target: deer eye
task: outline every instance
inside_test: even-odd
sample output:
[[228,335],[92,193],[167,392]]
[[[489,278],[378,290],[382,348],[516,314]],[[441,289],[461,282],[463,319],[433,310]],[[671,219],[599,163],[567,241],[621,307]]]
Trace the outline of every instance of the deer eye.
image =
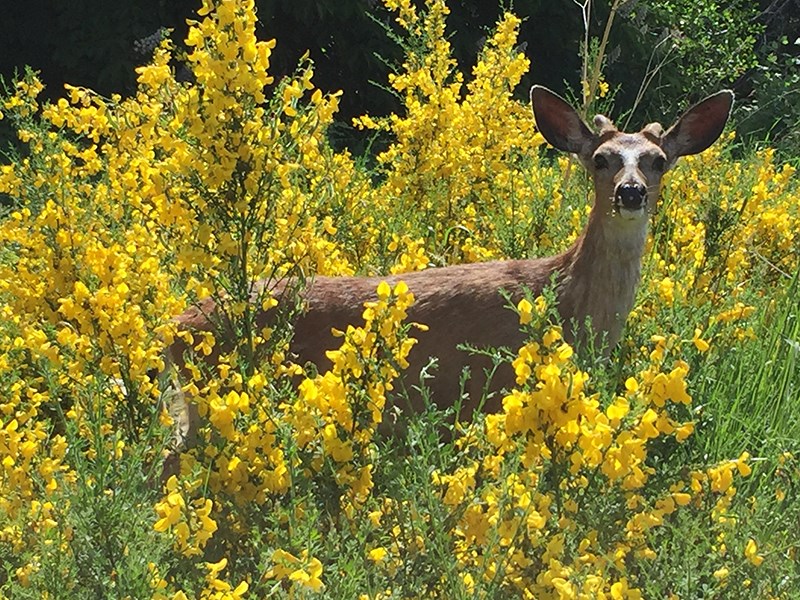
[[593,158],[595,169],[601,170],[608,168],[608,161],[606,157],[600,154],[596,154]]
[[663,172],[666,167],[666,162],[665,158],[661,156],[657,156],[653,161],[652,165],[654,170],[659,172]]

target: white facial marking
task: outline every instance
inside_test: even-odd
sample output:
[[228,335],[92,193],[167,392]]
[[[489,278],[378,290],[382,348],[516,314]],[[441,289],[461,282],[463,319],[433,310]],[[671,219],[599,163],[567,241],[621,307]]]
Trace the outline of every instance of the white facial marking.
[[639,159],[641,155],[641,151],[634,147],[623,147],[619,149],[619,154],[625,167],[637,167]]

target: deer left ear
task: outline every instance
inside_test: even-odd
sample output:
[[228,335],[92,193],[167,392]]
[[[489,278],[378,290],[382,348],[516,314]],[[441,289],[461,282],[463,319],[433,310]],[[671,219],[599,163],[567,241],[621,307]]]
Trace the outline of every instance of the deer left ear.
[[730,90],[723,90],[705,99],[688,110],[663,136],[662,147],[672,163],[680,156],[696,154],[706,149],[718,139],[722,132],[728,119],[733,102],[734,96]]

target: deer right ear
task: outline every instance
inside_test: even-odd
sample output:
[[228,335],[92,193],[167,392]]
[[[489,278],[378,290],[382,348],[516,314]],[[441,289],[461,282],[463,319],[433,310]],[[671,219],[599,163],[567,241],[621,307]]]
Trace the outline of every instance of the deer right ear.
[[580,154],[585,145],[594,138],[593,134],[575,110],[562,98],[550,90],[542,86],[536,85],[531,88],[531,101],[536,125],[546,141],[559,150],[572,153]]

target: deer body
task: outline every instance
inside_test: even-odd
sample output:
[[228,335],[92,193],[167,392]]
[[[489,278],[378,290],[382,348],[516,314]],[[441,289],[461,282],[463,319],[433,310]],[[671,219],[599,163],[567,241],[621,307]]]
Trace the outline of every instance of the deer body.
[[[431,388],[433,399],[440,404],[453,403],[458,396],[461,371],[467,365],[471,371],[463,407],[467,414],[475,409],[486,381],[484,370],[491,367],[489,359],[456,349],[461,343],[479,347],[518,347],[525,341],[516,316],[501,293],[506,292],[515,304],[528,291],[536,296],[553,281],[556,287],[559,313],[565,325],[565,336],[569,342],[582,341],[589,332],[573,329],[573,325],[585,322],[588,317],[594,329],[603,333],[605,347],[613,347],[619,339],[626,317],[632,306],[640,272],[640,259],[646,236],[646,222],[623,225],[623,237],[614,236],[611,248],[599,241],[617,228],[598,218],[591,221],[583,235],[563,254],[537,259],[495,261],[435,268],[390,277],[346,278],[317,277],[303,293],[305,310],[296,323],[292,349],[302,361],[309,361],[325,369],[330,365],[324,351],[338,344],[330,332],[332,327],[342,330],[349,324],[359,322],[365,301],[374,299],[377,286],[383,279],[393,285],[402,279],[415,295],[415,303],[409,310],[409,321],[425,324],[429,330],[411,332],[418,342],[410,353],[406,381],[412,384],[419,383],[419,374],[433,356],[439,358],[434,378],[425,383]],[[491,389],[511,388],[515,374],[509,365],[502,365],[493,378]],[[488,400],[487,411],[498,411],[500,398],[496,396]],[[596,252],[600,247],[606,251],[601,256]],[[419,400],[418,395],[411,393],[412,400]]]
[[[409,321],[428,325],[428,331],[415,330],[412,335],[419,340],[409,357],[406,381],[413,386],[419,382],[419,374],[433,356],[439,358],[434,377],[427,382],[437,403],[454,402],[459,392],[459,379],[465,365],[471,370],[463,406],[464,413],[469,414],[475,409],[486,381],[484,370],[492,367],[488,358],[457,350],[460,343],[480,347],[518,347],[524,340],[517,318],[500,292],[506,291],[516,303],[528,289],[535,296],[554,280],[567,341],[575,341],[588,335],[586,331],[572,332],[572,325],[585,322],[588,316],[594,330],[602,333],[607,348],[616,344],[632,305],[640,273],[640,260],[647,230],[647,220],[627,221],[612,219],[592,212],[586,229],[568,250],[558,255],[530,260],[504,260],[442,267],[387,277],[315,277],[302,292],[303,307],[294,324],[294,335],[291,350],[301,364],[309,362],[327,370],[331,364],[325,353],[341,342],[332,332],[360,322],[364,303],[375,299],[378,283],[386,281],[393,286],[402,279],[415,295],[415,303],[409,310]],[[180,327],[192,330],[212,330],[208,317],[216,309],[210,298],[177,318]],[[502,365],[492,380],[490,389],[510,388],[515,375],[509,365]],[[484,407],[490,411],[500,410],[500,398],[494,395]],[[421,410],[420,396],[411,390],[412,410]],[[284,287],[279,284],[271,290],[280,300]]]
[[[529,288],[535,293],[540,292],[549,281],[561,256],[535,260],[513,260],[457,265],[386,277],[315,277],[302,292],[303,309],[294,322],[294,335],[290,350],[300,364],[311,362],[322,370],[332,366],[325,351],[338,347],[342,340],[332,335],[332,329],[344,330],[348,324],[357,324],[361,321],[365,302],[376,299],[376,288],[382,280],[393,286],[402,279],[414,294],[416,303],[409,309],[408,321],[428,325],[428,331],[414,330],[411,334],[419,341],[409,354],[405,381],[412,386],[418,382],[420,373],[433,356],[439,358],[434,377],[429,382],[435,400],[442,402],[448,397],[452,403],[457,396],[459,379],[463,366],[470,366],[473,375],[466,390],[470,398],[477,400],[485,380],[482,369],[492,366],[486,358],[457,351],[457,345],[464,343],[479,346],[515,346],[523,342],[516,315],[506,307],[507,302],[499,292],[506,289],[514,298],[521,299],[523,288]],[[210,300],[177,317],[179,327],[194,330],[211,330],[211,324],[207,316],[215,308]],[[508,387],[513,382],[511,369],[507,366],[493,383]],[[420,410],[419,395],[412,392],[413,410]],[[280,302],[283,286],[279,285],[272,291]],[[464,409],[470,412],[476,407],[468,401]],[[180,342],[176,342],[179,356],[185,349]]]
[[[464,365],[472,368],[464,408],[467,413],[475,408],[485,381],[483,369],[490,366],[487,359],[457,351],[457,345],[518,347],[523,339],[516,316],[500,293],[504,289],[516,303],[527,288],[536,296],[554,279],[560,312],[568,342],[596,341],[611,349],[618,341],[633,304],[641,270],[641,259],[646,240],[648,216],[657,199],[662,176],[681,155],[699,153],[716,140],[725,125],[732,101],[731,92],[719,92],[689,110],[666,132],[655,122],[634,134],[620,133],[606,117],[596,116],[594,133],[565,101],[545,88],[535,86],[530,92],[537,125],[547,141],[556,148],[576,154],[593,179],[595,198],[585,230],[564,253],[539,259],[496,261],[436,268],[388,277],[315,277],[302,292],[303,310],[296,320],[292,349],[301,364],[308,361],[325,370],[330,364],[324,352],[339,345],[330,331],[360,322],[364,302],[375,299],[378,283],[405,281],[417,300],[409,312],[409,320],[427,325],[429,330],[413,332],[419,343],[411,350],[405,381],[413,385],[431,357],[438,357],[438,368],[429,382],[436,404],[451,405],[457,400],[459,379]],[[215,304],[208,299],[176,318],[181,328],[210,330]],[[513,372],[507,364],[492,381],[493,389],[513,386]],[[180,362],[184,348],[178,341],[170,351],[172,361]],[[501,407],[497,395],[486,408],[495,411]],[[280,300],[282,285],[271,290]]]

